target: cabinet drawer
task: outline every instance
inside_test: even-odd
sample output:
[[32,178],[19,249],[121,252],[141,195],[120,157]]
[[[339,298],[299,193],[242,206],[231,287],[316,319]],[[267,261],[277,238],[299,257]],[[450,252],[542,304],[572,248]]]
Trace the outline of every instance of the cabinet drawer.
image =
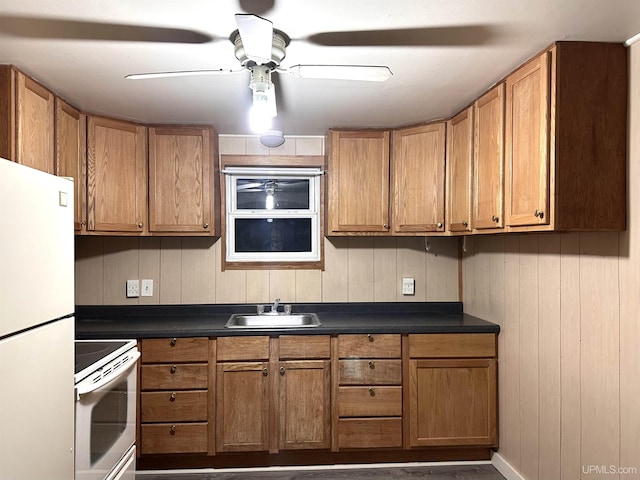
[[189,389],[207,389],[208,373],[208,364],[164,364],[160,365],[141,365],[141,390],[166,390]]
[[202,390],[200,391],[180,391],[172,392],[168,391],[158,392],[141,392],[140,414],[141,422],[170,422],[203,421],[207,421],[207,391]]
[[141,363],[160,363],[201,362],[208,362],[208,338],[163,338],[161,339],[145,339],[141,340]]
[[398,417],[392,418],[343,419],[338,420],[338,444],[339,448],[385,448],[402,447],[402,420]]
[[344,385],[400,385],[402,382],[402,371],[401,360],[379,360],[375,359],[369,360],[344,359],[339,361],[339,384]]
[[147,454],[188,453],[200,453],[207,452],[207,436],[208,424],[204,421],[203,423],[175,424],[168,423],[164,424],[141,425],[141,454]]
[[254,360],[267,360],[269,357],[269,336],[246,336],[244,337],[220,337],[217,339],[216,354],[218,361],[231,361]]
[[338,388],[338,415],[341,417],[368,417],[383,416],[385,417],[402,415],[402,387],[398,386],[345,387],[343,386]]
[[309,335],[305,336],[299,335],[283,335],[279,337],[279,359],[322,359],[330,357],[330,336],[326,335]]
[[443,358],[492,357],[496,356],[496,339],[495,334],[413,334],[409,336],[409,356],[413,358]]
[[338,335],[338,349],[340,358],[401,358],[401,336],[398,334],[367,334],[357,335]]

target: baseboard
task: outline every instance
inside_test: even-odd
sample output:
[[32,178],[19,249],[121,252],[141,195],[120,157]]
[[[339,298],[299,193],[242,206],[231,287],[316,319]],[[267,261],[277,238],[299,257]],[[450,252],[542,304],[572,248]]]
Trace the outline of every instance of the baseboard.
[[491,462],[494,467],[508,480],[526,480],[526,478],[524,477],[514,468],[498,453],[494,452],[491,458]]

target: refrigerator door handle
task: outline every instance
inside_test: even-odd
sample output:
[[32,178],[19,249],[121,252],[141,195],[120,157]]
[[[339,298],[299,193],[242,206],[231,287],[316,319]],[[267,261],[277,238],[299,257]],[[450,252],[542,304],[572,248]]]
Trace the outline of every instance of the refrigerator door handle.
[[133,367],[135,366],[138,360],[141,355],[139,351],[135,351],[126,366],[115,375],[103,377],[98,381],[94,383],[81,381],[75,388],[76,394],[76,401],[78,401],[81,396],[89,394],[98,390],[108,384],[120,378]]

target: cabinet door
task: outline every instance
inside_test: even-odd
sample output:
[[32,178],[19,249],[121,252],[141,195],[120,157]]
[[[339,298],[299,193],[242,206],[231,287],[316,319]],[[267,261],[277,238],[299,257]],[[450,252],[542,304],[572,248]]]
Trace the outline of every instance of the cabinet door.
[[271,402],[269,396],[269,362],[243,362],[241,363],[222,363],[217,365],[216,408],[216,450],[222,452],[247,451],[265,451],[269,449],[269,419]]
[[393,233],[444,232],[445,207],[445,123],[434,124],[397,130],[394,132],[393,179]]
[[16,126],[17,136],[16,161],[21,164],[53,174],[54,170],[54,94],[44,87],[20,72],[16,72]]
[[79,232],[86,229],[86,116],[59,98],[55,99],[55,124],[56,144],[55,157],[56,175],[74,178],[74,231]]
[[506,81],[506,107],[507,167],[507,226],[529,225],[549,224],[549,167],[550,89],[549,64],[549,53],[544,53],[509,76]]
[[328,209],[327,216],[328,233],[369,232],[388,232],[389,228],[389,131],[329,131],[328,181]]
[[170,232],[215,233],[213,204],[214,190],[214,131],[210,128],[182,127],[149,127],[149,230],[153,232]]
[[473,228],[478,229],[492,229],[504,227],[504,119],[505,114],[504,107],[505,103],[504,96],[505,87],[503,83],[495,87],[475,102],[475,148],[474,163]]
[[330,447],[330,360],[309,360],[307,361],[282,361],[279,365],[280,381],[279,385],[280,449],[325,449]]
[[88,152],[87,165],[88,231],[143,233],[146,227],[147,203],[146,128],[129,122],[90,116],[88,120],[87,147]]
[[493,446],[497,443],[496,364],[495,359],[412,360],[410,362],[409,402],[410,418],[410,446],[456,446],[473,445]]
[[447,211],[446,215],[448,228],[450,232],[467,232],[471,230],[471,205],[473,186],[472,182],[473,166],[473,107],[469,107],[447,122]]

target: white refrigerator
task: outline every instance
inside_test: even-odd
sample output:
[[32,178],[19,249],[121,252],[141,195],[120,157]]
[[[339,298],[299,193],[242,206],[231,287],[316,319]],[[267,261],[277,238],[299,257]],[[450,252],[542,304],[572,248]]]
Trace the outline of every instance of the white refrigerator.
[[74,276],[73,181],[0,159],[0,479],[23,480],[72,480],[74,476]]

